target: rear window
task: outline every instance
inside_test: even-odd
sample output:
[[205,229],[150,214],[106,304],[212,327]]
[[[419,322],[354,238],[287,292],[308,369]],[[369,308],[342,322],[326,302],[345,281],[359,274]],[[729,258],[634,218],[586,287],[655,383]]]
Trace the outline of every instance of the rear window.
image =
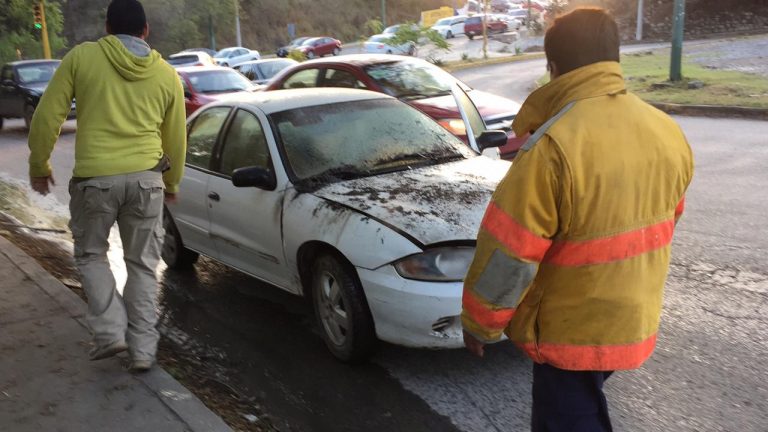
[[178,65],[197,62],[199,58],[195,55],[183,55],[181,56],[175,56],[167,60],[168,63],[173,66]]

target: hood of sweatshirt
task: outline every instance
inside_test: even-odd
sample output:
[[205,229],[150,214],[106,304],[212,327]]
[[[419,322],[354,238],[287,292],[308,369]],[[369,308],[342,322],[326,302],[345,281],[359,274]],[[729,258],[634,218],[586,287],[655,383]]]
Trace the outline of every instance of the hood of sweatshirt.
[[105,55],[117,72],[125,79],[129,81],[139,81],[153,76],[163,64],[161,55],[156,50],[149,50],[146,56],[138,56],[129,50],[119,37],[113,35],[109,35],[98,40],[98,43]]

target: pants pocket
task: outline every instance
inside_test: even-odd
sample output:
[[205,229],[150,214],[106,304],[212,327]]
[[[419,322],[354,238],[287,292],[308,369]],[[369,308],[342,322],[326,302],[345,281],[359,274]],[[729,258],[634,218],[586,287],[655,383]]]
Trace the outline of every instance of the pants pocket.
[[164,185],[162,179],[143,179],[138,181],[138,205],[135,210],[138,216],[146,218],[153,218],[157,217],[161,214],[163,206],[163,191]]
[[111,190],[114,184],[108,181],[94,180],[88,180],[76,184],[77,192],[81,194],[80,201],[82,206],[83,212],[86,217],[99,213],[113,213],[115,210],[111,204]]

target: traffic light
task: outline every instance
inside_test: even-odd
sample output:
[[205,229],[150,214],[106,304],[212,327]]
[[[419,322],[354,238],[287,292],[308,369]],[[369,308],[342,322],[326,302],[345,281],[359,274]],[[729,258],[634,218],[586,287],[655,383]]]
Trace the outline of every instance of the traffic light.
[[34,27],[39,30],[42,29],[43,25],[43,12],[41,3],[35,3],[34,8]]

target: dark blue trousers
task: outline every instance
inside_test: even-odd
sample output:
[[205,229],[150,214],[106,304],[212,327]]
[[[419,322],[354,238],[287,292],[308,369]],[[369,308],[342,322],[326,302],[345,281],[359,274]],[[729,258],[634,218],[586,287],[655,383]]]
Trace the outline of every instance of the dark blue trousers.
[[612,432],[612,427],[610,421],[606,399],[603,390],[603,385],[612,372],[594,371],[571,371],[559,369],[550,365],[533,363],[533,406],[531,422],[531,432]]

